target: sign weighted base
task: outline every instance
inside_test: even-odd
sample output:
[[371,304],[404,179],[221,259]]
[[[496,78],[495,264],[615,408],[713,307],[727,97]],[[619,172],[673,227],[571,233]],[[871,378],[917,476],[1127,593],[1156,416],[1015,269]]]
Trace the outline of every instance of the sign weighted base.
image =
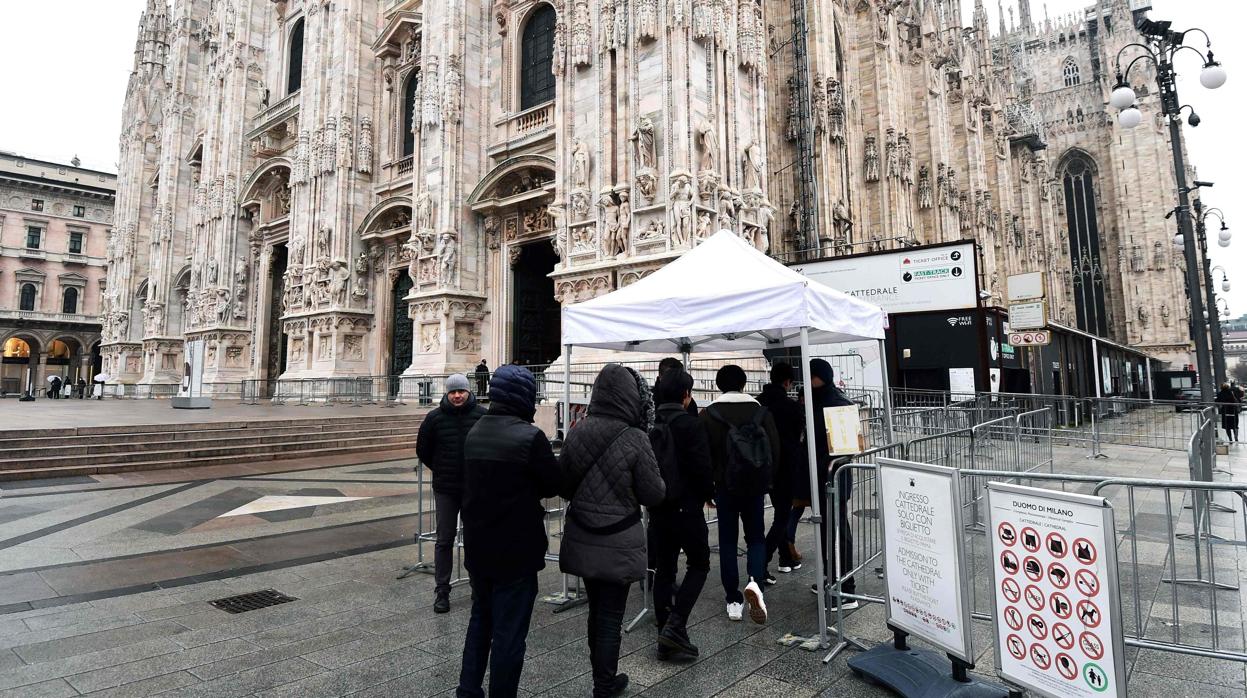
[[882,644],[870,650],[849,659],[848,665],[857,677],[885,686],[904,698],[1007,698],[1013,694],[1005,687],[970,678],[967,682],[956,681],[952,676],[953,668],[945,656],[935,651],[911,648],[900,651],[890,644]]
[[172,398],[172,407],[175,409],[211,409],[211,399],[207,397],[180,397],[176,396]]

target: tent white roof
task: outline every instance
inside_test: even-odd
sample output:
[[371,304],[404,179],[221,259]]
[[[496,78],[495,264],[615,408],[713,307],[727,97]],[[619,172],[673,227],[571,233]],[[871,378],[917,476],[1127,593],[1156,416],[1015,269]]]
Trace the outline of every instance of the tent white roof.
[[884,338],[885,314],[880,307],[813,281],[765,255],[729,231],[720,231],[686,254],[638,282],[595,299],[563,308],[562,344],[605,349],[660,353],[688,347],[690,351],[738,351],[800,346],[800,329],[808,328],[811,345]]

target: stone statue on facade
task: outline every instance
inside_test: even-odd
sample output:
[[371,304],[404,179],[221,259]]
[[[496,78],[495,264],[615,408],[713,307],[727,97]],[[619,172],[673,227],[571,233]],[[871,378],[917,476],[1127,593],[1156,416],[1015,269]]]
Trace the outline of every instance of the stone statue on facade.
[[422,246],[417,236],[413,234],[409,237],[408,241],[404,243],[402,249],[409,254],[409,262],[407,270],[409,276],[414,283],[419,283],[419,256],[422,250]]
[[618,206],[615,201],[612,189],[604,188],[599,195],[598,206],[602,212],[603,220],[601,241],[602,253],[608,258],[613,258],[624,253],[627,243],[621,244],[619,233]]
[[210,257],[206,262],[207,278],[206,284],[211,285],[216,284],[218,280],[218,266],[216,260]]
[[745,147],[742,162],[742,186],[745,191],[760,191],[763,162],[761,148],[758,143],[754,142]]
[[719,215],[719,228],[735,232],[735,222],[736,209],[733,194],[730,190],[724,189],[720,191],[718,211]]
[[717,166],[718,152],[718,147],[717,136],[713,127],[707,120],[700,125],[698,130],[699,140],[701,151],[699,166],[699,170],[713,172]]
[[651,202],[655,199],[657,191],[657,177],[655,172],[651,169],[640,171],[636,176],[635,182],[637,191],[641,198],[646,202]]
[[414,228],[417,232],[433,229],[433,216],[431,195],[427,192],[423,192],[417,196],[413,206]]
[[630,195],[627,186],[622,186],[617,189],[617,194],[619,201],[617,212],[617,224],[618,230],[617,234],[620,239],[625,241],[630,240],[632,220],[632,209],[629,200]]
[[920,209],[927,209],[931,208],[933,204],[932,187],[930,172],[927,164],[920,167],[918,178],[918,204]]
[[330,231],[328,226],[322,226],[317,232],[315,241],[316,245],[317,258],[328,258],[330,254],[330,246],[329,241]]
[[572,186],[576,188],[587,188],[589,184],[591,160],[588,145],[582,140],[577,140],[573,148],[572,157]]
[[687,245],[692,235],[693,215],[693,192],[691,184],[691,174],[680,170],[672,175],[671,209],[672,213],[672,242],[674,246],[681,247]]
[[637,169],[652,169],[656,167],[655,128],[652,120],[647,117],[642,117],[637,127],[630,138],[634,142],[636,163]]
[[453,285],[457,269],[457,236],[452,230],[445,230],[439,237],[437,248],[434,253],[438,261],[438,283],[443,286]]
[[838,200],[833,207],[832,213],[834,230],[838,239],[848,240],[850,232],[853,227],[853,223],[846,205],[843,200]]
[[837,78],[830,78],[827,82],[829,119],[828,128],[830,137],[833,142],[843,142],[845,133],[845,104],[840,82]]
[[712,222],[710,213],[703,210],[699,212],[695,236],[698,241],[704,240],[710,236]]
[[875,136],[867,136],[865,139],[864,154],[865,178],[867,182],[877,182],[880,178],[880,166],[877,139]]
[[346,260],[336,259],[331,264],[332,273],[331,282],[331,293],[332,303],[338,306],[342,307],[347,305],[347,301],[350,278],[351,274]]

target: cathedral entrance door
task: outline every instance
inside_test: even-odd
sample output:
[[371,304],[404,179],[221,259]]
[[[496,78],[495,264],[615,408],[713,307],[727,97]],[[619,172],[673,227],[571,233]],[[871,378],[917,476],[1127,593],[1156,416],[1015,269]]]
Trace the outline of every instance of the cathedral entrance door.
[[267,353],[265,358],[267,382],[265,394],[270,396],[276,392],[276,380],[286,371],[287,337],[282,330],[283,302],[285,278],[287,267],[287,248],[285,244],[277,244],[272,247],[271,275],[269,286],[269,325],[267,329]]
[[554,294],[554,283],[549,274],[553,272],[558,259],[549,241],[544,239],[522,246],[520,255],[513,267],[513,290],[511,360],[522,365],[547,366],[561,354],[561,307]]
[[[392,313],[390,345],[390,358],[389,375],[401,375],[411,366],[413,355],[413,322],[408,313],[408,302],[406,298],[413,286],[412,278],[404,271],[398,274],[392,289]],[[395,382],[392,389],[397,389],[399,383]]]

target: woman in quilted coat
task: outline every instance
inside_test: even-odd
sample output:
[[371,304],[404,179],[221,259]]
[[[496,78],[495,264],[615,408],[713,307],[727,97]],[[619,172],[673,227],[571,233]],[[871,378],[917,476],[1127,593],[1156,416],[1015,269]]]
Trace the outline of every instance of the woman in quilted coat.
[[560,458],[564,496],[570,503],[559,555],[561,571],[583,578],[589,598],[588,634],[595,698],[622,695],[628,684],[627,674],[617,674],[623,618],[630,584],[643,579],[646,572],[646,538],[639,507],[660,505],[666,491],[647,435],[655,412],[648,385],[634,370],[610,363],[596,377],[586,418],[567,434]]

